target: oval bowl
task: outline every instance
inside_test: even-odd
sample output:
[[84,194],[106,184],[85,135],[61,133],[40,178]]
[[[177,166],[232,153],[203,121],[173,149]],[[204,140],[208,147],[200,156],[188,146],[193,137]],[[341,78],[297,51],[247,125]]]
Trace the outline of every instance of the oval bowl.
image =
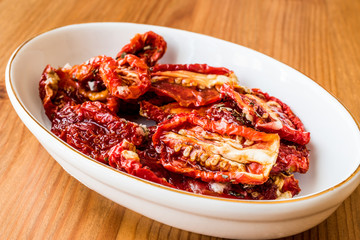
[[[6,70],[6,88],[13,107],[23,122],[55,160],[72,176],[91,189],[119,204],[136,212],[165,224],[189,231],[223,238],[265,239],[283,237],[299,233],[317,225],[333,213],[342,202],[353,192],[360,182],[360,134],[359,127],[347,110],[334,97],[312,80],[295,70],[267,56],[250,49],[218,39],[190,32],[157,26],[128,23],[90,23],[61,27],[39,35],[27,41],[17,48],[9,60]],[[213,66],[222,66],[233,70],[243,86],[259,88],[268,93],[279,98],[289,105],[302,120],[307,130],[311,132],[310,151],[310,169],[307,174],[295,176],[300,181],[301,193],[293,199],[264,201],[231,200],[199,195],[172,189],[149,182],[116,170],[87,157],[61,141],[50,130],[51,124],[45,115],[38,92],[38,84],[42,71],[47,64],[57,67],[82,63],[92,57],[105,54],[113,57],[137,33],[143,33],[151,30],[163,36],[168,44],[168,50],[160,62],[167,63],[206,63]]]

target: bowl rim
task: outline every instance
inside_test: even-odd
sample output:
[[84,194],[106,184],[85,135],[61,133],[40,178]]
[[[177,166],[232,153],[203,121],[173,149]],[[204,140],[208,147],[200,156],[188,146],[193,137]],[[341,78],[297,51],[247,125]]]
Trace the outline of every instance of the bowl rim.
[[[321,191],[301,197],[297,197],[288,199],[270,200],[255,200],[233,199],[203,195],[172,188],[134,176],[97,161],[94,159],[77,150],[60,139],[55,135],[36,119],[20,100],[20,98],[16,93],[11,76],[11,71],[14,60],[22,48],[32,41],[36,38],[45,34],[62,29],[82,26],[102,24],[124,24],[141,25],[160,28],[177,30],[180,31],[194,33],[189,31],[168,27],[146,24],[142,24],[127,22],[90,22],[88,23],[81,23],[73,24],[57,27],[47,30],[27,39],[18,46],[12,54],[7,64],[5,75],[5,80],[8,84],[6,84],[8,95],[12,94],[21,108],[21,110],[27,114],[27,116],[31,118],[34,123],[49,135],[54,138],[75,154],[79,154],[88,160],[126,176],[158,188],[199,198],[228,202],[254,204],[276,204],[297,202],[312,199],[337,189],[344,185],[354,178],[356,175],[360,174],[360,162],[356,169],[352,173],[352,174],[342,181],[333,186]],[[310,78],[308,79],[315,83],[341,104],[341,105],[351,117],[355,123],[360,133],[360,125],[349,110],[339,99],[326,89],[321,86],[321,85]],[[273,58],[257,51],[238,44],[236,44],[250,50],[264,55],[279,63],[284,64]],[[229,42],[218,38],[214,38],[227,42]],[[197,32],[196,34],[206,36]],[[9,90],[7,86],[11,86]]]

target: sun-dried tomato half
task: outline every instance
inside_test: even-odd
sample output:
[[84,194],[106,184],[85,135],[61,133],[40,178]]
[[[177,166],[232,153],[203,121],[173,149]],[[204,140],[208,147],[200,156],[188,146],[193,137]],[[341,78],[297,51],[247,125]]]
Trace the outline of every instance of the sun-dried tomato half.
[[79,65],[75,65],[71,67],[68,71],[71,78],[75,81],[80,82],[87,81],[94,78],[98,75],[99,69],[101,65],[102,64],[112,59],[111,57],[103,55],[98,55],[100,56],[93,57],[88,60],[85,62]]
[[211,181],[253,184],[260,184],[266,182],[272,167],[275,163],[278,153],[280,139],[277,134],[268,134],[256,131],[250,128],[233,124],[229,124],[225,121],[211,121],[205,117],[201,117],[195,113],[189,113],[187,114],[179,114],[170,119],[159,124],[155,133],[152,138],[155,148],[161,155],[161,163],[168,170],[186,175],[195,178],[199,178],[207,182]]
[[271,133],[278,133],[281,138],[301,145],[307,144],[310,140],[310,133],[305,131],[303,124],[300,120],[291,110],[289,106],[279,100],[264,93],[257,89],[250,90],[238,86],[238,90],[228,84],[224,84],[221,89],[222,94],[224,95],[225,99],[230,99],[234,101],[237,110],[244,116],[245,120],[251,122],[256,129]]
[[84,101],[85,98],[78,92],[79,86],[77,82],[72,81],[66,71],[60,68],[56,69],[48,65],[47,65],[42,74],[41,79],[39,83],[39,90],[40,98],[42,99],[45,112],[49,119],[51,120],[58,109],[59,109],[66,105],[75,105]]
[[118,112],[119,99],[110,94],[103,83],[98,73],[98,69],[103,60],[108,58],[104,56],[98,56],[91,59],[85,63],[80,65],[76,65],[72,67],[68,66],[56,69],[48,65],[44,70],[39,85],[39,90],[40,96],[43,101],[45,112],[51,120],[54,112],[68,104],[73,105],[80,104],[86,101],[99,101],[106,104],[109,109],[114,112]]
[[123,58],[116,62],[113,58],[108,59],[100,65],[99,72],[100,76],[107,88],[113,96],[115,96],[121,99],[137,99],[147,91],[150,87],[151,83],[150,78],[148,67],[143,61],[134,55],[128,54]]
[[157,62],[165,53],[167,48],[167,44],[163,37],[151,31],[149,31],[143,34],[136,34],[130,41],[130,43],[126,44],[118,53],[116,56],[116,59],[124,58],[127,54],[132,54],[137,56],[143,60],[148,66],[154,66]]
[[161,159],[160,154],[156,152],[152,144],[142,151],[138,151],[141,163],[149,168],[157,177],[165,180],[175,188],[186,191],[206,195],[227,198],[258,200],[268,200],[280,198],[292,197],[300,192],[298,182],[292,175],[288,176],[281,173],[271,174],[266,182],[259,185],[237,184],[233,184],[230,182],[215,182],[213,181],[207,182],[187,176],[183,174],[169,171],[162,166],[160,159]]
[[225,83],[234,84],[238,81],[233,72],[225,68],[218,68],[209,66],[205,64],[189,64],[183,65],[165,64],[163,65],[157,65],[152,69],[151,76],[152,87],[151,89],[159,95],[167,96],[172,98],[179,103],[180,106],[187,107],[197,107],[206,105],[220,101],[221,97],[218,88]]
[[146,139],[148,133],[146,128],[137,124],[118,117],[103,104],[99,102],[86,102],[80,105],[70,106],[66,106],[56,113],[52,121],[52,132],[58,136],[63,140],[83,153],[88,155],[101,162],[107,163],[108,159],[108,150],[125,139],[136,146],[141,145]]
[[[309,151],[305,145],[301,145],[288,141],[282,140],[280,144],[279,152],[277,160],[271,171],[272,174],[275,174],[283,172],[292,174],[291,173],[295,172],[306,173],[309,167]],[[229,124],[233,124],[245,126],[251,126],[251,122],[247,121],[245,117],[234,108],[230,102],[224,102],[217,104],[215,104],[208,109],[203,115],[207,116],[212,120],[216,121],[221,120],[228,122]]]
[[105,63],[112,60],[112,58],[104,55],[101,55],[91,58],[83,64],[72,66],[62,68],[62,71],[66,72],[68,76],[71,80],[77,84],[76,90],[79,96],[80,94],[84,100],[82,102],[86,100],[95,101],[99,101],[107,104],[108,108],[117,113],[119,106],[119,99],[111,94],[105,85],[104,82],[99,73],[100,66]]

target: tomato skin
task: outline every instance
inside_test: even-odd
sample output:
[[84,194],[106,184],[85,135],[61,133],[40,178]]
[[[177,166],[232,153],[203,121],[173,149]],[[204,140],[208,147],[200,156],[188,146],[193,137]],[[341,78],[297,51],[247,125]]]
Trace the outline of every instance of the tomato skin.
[[216,67],[210,66],[206,64],[158,64],[151,68],[150,69],[152,73],[167,71],[176,71],[183,70],[197,73],[208,74],[227,75],[233,73],[233,71],[223,67]]
[[151,102],[145,101],[141,101],[140,104],[140,115],[141,115],[149,119],[153,120],[158,123],[163,121],[171,117],[171,114],[167,113],[164,111],[159,107],[150,103]]
[[182,107],[179,103],[175,102],[170,103],[165,105],[159,106],[156,105],[144,100],[140,102],[140,115],[156,122],[159,123],[171,118],[177,114],[182,113],[186,113],[195,112],[200,115],[204,116],[208,113],[208,109],[210,109],[212,105],[208,105],[201,107],[196,108],[188,107]]
[[56,106],[53,102],[53,101],[56,96],[58,92],[58,83],[55,82],[54,86],[50,85],[48,79],[48,74],[53,73],[55,73],[55,69],[49,65],[47,65],[43,71],[39,84],[39,94],[42,101],[45,112],[49,119],[52,119],[53,114],[56,112]]
[[220,93],[216,90],[212,88],[211,89],[199,90],[195,88],[187,87],[172,83],[167,82],[163,81],[161,82],[157,82],[152,84],[151,90],[157,94],[161,96],[167,96],[173,98],[177,102],[178,102],[180,106],[185,107],[198,107],[203,106],[217,102],[221,100]]
[[279,99],[275,97],[271,96],[267,93],[262,92],[260,89],[252,89],[253,92],[259,95],[264,97],[267,101],[273,101],[277,103],[281,106],[281,110],[287,118],[288,121],[284,121],[283,127],[279,133],[280,136],[284,139],[301,145],[305,145],[309,143],[310,139],[310,133],[305,131],[305,128],[299,117],[296,116],[288,105],[283,102]]

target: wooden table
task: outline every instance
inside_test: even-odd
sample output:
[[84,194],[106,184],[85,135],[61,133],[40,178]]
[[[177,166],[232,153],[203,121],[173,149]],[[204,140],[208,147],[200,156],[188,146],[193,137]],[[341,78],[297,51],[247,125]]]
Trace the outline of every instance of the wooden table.
[[[337,97],[349,110],[357,121],[360,121],[360,0],[198,0],[152,0],[148,1],[134,0],[116,0],[108,1],[80,0],[51,1],[45,0],[1,0],[0,5],[0,72],[4,73],[7,60],[18,45],[29,38],[51,29],[69,24],[100,21],[131,22],[159,25],[187,30],[212,36],[233,42],[257,50],[285,63],[307,75]],[[0,79],[0,239],[194,239],[214,239],[214,238],[184,231],[154,221],[116,204],[87,188],[64,171],[49,155],[21,122],[12,107],[6,93],[3,73]],[[360,239],[360,186],[354,193],[324,222],[308,231],[285,239]]]

